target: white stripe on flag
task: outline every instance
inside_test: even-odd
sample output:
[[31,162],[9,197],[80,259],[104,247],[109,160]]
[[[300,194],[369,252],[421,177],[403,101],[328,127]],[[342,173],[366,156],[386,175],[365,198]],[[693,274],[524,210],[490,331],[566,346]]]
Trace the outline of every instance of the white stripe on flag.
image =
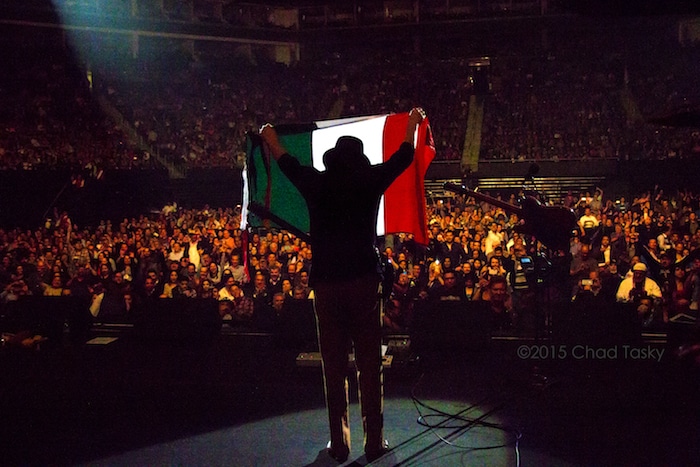
[[243,232],[247,229],[247,225],[248,209],[250,194],[249,193],[248,178],[248,174],[247,167],[245,167],[242,173],[243,187],[243,198],[241,206],[240,228]]
[[327,128],[332,126],[341,125],[352,123],[378,117],[381,115],[377,115],[375,116],[369,116],[349,117],[330,120],[326,120],[318,121],[314,122],[314,123],[318,129]]
[[351,136],[356,137],[363,141],[365,153],[373,165],[383,162],[383,155],[382,150],[384,126],[387,116],[381,116],[365,119],[346,124],[336,125],[321,129],[315,130],[312,135],[312,156],[313,166],[319,170],[325,170],[322,159],[326,151],[334,147],[339,137],[344,136]]
[[[369,158],[371,165],[379,164],[384,161],[383,144],[384,127],[388,116],[372,117],[349,123],[337,125],[315,130],[312,135],[312,161],[315,168],[322,171],[326,169],[322,159],[326,151],[334,147],[339,137],[344,136],[354,136],[363,141],[365,155]],[[381,197],[377,221],[377,235],[381,236],[385,234],[384,196]]]

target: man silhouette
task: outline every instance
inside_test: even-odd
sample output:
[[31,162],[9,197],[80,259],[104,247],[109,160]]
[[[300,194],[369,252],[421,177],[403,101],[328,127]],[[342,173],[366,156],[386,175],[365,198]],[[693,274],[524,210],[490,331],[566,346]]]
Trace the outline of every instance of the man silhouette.
[[[349,348],[354,344],[365,438],[365,455],[370,462],[387,452],[383,432],[383,413],[381,335],[381,319],[378,304],[378,288],[380,281],[377,252],[375,248],[377,212],[382,194],[413,161],[416,129],[425,116],[423,109],[415,108],[410,111],[404,141],[387,162],[372,166],[364,152],[362,140],[346,135],[338,139],[335,147],[324,153],[323,160],[326,170],[322,172],[312,167],[302,165],[285,151],[273,126],[265,124],[260,133],[269,153],[278,163],[280,168],[306,200],[310,219],[310,233],[314,255],[314,266],[310,278],[316,294],[315,307],[318,324],[318,335],[323,364],[325,389],[330,428],[329,455],[340,462],[346,461],[350,450],[350,432],[348,414],[347,373]],[[345,252],[341,268],[338,259],[338,252]]]

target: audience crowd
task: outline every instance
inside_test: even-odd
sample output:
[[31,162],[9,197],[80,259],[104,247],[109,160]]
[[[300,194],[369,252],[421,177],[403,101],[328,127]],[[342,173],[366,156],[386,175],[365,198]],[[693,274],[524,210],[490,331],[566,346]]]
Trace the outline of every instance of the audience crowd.
[[[194,54],[150,52],[151,60],[119,57],[79,66],[67,48],[3,51],[7,70],[0,79],[0,170],[25,170],[69,167],[98,176],[102,169],[150,169],[165,161],[186,168],[241,167],[247,133],[265,122],[290,123],[403,111],[420,102],[430,116],[439,161],[461,159],[473,92],[468,58],[484,54],[478,41],[416,41],[408,48],[354,46],[288,66],[219,49],[198,47]],[[549,302],[574,306],[622,303],[632,307],[643,326],[662,326],[678,318],[694,319],[700,294],[699,225],[700,196],[687,190],[668,194],[657,187],[630,199],[606,199],[602,190],[566,198],[561,203],[577,211],[579,226],[568,251],[548,251],[518,230],[518,216],[491,205],[457,195],[428,205],[430,243],[424,247],[405,234],[386,237],[384,248],[383,318],[387,333],[408,332],[416,303],[486,302],[497,327],[509,332],[528,332],[551,323],[552,316],[540,312],[544,293]],[[42,228],[0,230],[0,307],[28,295],[74,297],[98,321],[135,321],[156,300],[210,299],[217,302],[221,317],[230,325],[271,329],[296,303],[313,299],[312,246],[286,231],[241,232],[239,211],[227,208],[181,209],[167,207],[160,213],[87,227],[74,225],[67,213],[55,213]],[[676,110],[696,97],[692,77],[698,71],[695,48],[655,60],[653,44],[627,50],[623,40],[608,42],[609,36],[574,31],[570,37],[543,38],[530,54],[505,37],[491,46],[490,93],[484,100],[480,158],[485,161],[588,159],[657,159],[700,156],[700,131],[696,128],[663,128],[647,124],[648,117]],[[143,40],[143,56],[149,56],[149,42]]]
[[13,54],[17,51],[4,51],[3,61],[6,71],[0,79],[0,100],[2,108],[0,115],[0,170],[20,170],[70,168],[77,172],[87,169],[95,172],[101,169],[134,169],[155,167],[155,161],[131,144],[123,129],[109,119],[100,107],[95,97],[90,91],[87,73],[76,66],[68,50],[52,50],[48,61],[44,49],[24,49],[20,58]]
[[[224,44],[199,44],[192,55],[145,38],[140,45],[140,60],[96,37],[89,53],[98,55],[90,65],[77,64],[69,49],[36,47],[26,52],[4,51],[8,71],[1,80],[2,124],[0,128],[0,169],[27,169],[63,166],[111,168],[149,168],[157,164],[154,154],[183,167],[229,167],[242,165],[246,132],[257,129],[263,122],[292,123],[402,111],[419,101],[431,115],[438,160],[460,160],[464,146],[473,88],[468,58],[485,54],[481,42],[464,40],[416,40],[408,50],[404,44],[377,47],[356,45],[317,52],[318,56],[288,66],[273,63],[262,55],[247,56]],[[693,128],[668,128],[648,124],[649,119],[691,107],[699,96],[691,84],[697,72],[697,50],[670,44],[640,45],[631,49],[613,35],[580,30],[565,37],[543,38],[533,50],[505,37],[489,45],[491,94],[484,100],[480,158],[485,161],[588,159],[652,159],[695,156],[700,152],[700,132]],[[678,49],[676,54],[665,53],[670,48]]]
[[[652,119],[676,112],[685,107],[687,111],[699,102],[697,89],[692,89],[693,75],[697,73],[697,49],[681,49],[671,38],[663,36],[653,43],[642,41],[635,47],[625,46],[628,32],[610,34],[603,30],[596,32],[575,31],[542,39],[550,44],[540,53],[507,53],[492,59],[491,72],[494,90],[485,108],[481,158],[491,160],[623,159],[660,159],[697,156],[700,152],[700,133],[697,128],[672,128],[648,124]],[[659,50],[677,50],[678,53],[659,54]]]
[[[552,251],[518,231],[519,217],[487,203],[457,196],[429,206],[429,245],[417,245],[408,233],[384,237],[382,261],[386,269],[383,288],[384,322],[387,333],[409,333],[415,304],[486,302],[493,315],[495,328],[505,332],[527,333],[550,323],[552,316],[542,315],[542,292],[553,283],[559,297],[549,302],[566,309],[578,303],[596,303],[596,310],[617,303],[634,305],[641,324],[658,327],[676,319],[696,316],[700,288],[700,226],[698,219],[700,196],[686,190],[667,194],[658,188],[628,200],[608,201],[600,189],[586,201],[575,204],[580,226],[571,238],[569,251]],[[74,297],[98,322],[132,322],[152,308],[155,300],[216,299],[221,317],[229,326],[271,330],[290,309],[315,297],[309,279],[313,264],[313,247],[289,232],[264,229],[243,233],[238,210],[220,208],[182,209],[167,205],[162,212],[116,222],[104,221],[95,227],[74,226],[67,213],[57,213],[37,230],[0,230],[0,307],[28,295]]]

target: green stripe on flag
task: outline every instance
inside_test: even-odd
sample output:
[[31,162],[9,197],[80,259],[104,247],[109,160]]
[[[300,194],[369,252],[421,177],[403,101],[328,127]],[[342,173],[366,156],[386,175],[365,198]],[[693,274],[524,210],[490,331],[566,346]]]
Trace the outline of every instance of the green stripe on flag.
[[[248,174],[250,187],[250,202],[258,203],[304,232],[309,232],[309,222],[308,211],[305,201],[298,191],[281,171],[275,160],[271,158],[268,167],[263,157],[260,145],[249,140]],[[311,132],[288,135],[279,134],[280,141],[290,154],[297,158],[302,165],[311,165]],[[268,170],[271,183],[268,187]]]

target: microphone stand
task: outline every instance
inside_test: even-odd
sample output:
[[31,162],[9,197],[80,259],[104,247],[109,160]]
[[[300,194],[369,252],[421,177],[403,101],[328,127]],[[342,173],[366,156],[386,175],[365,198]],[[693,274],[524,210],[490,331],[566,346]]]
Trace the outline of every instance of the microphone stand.
[[[551,265],[547,257],[540,250],[538,246],[539,241],[536,234],[532,233],[530,237],[533,250],[532,258],[534,269],[535,282],[533,286],[534,288],[534,331],[535,342],[539,342],[543,335],[548,334],[547,329],[547,324],[551,324],[551,291],[546,289],[549,285],[546,277],[551,273]],[[532,185],[531,196],[537,200],[542,201],[541,196],[536,185],[534,176],[539,172],[539,166],[533,162],[530,166],[523,182],[523,192],[527,197],[528,189],[528,184]]]

